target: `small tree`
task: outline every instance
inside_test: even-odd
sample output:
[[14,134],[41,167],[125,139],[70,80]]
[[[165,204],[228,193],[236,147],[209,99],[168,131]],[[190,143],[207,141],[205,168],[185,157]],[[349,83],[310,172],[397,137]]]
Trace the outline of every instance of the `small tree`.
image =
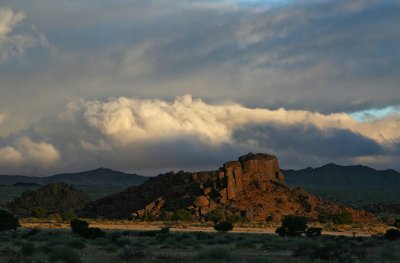
[[232,223],[228,221],[224,221],[214,225],[214,229],[219,232],[227,232],[232,230],[233,229],[233,225]]
[[93,228],[89,227],[89,224],[85,221],[77,219],[75,219],[71,221],[70,225],[73,232],[74,233],[88,239],[94,239],[102,237],[105,237],[105,232],[99,228]]
[[0,210],[0,231],[14,230],[15,231],[20,225],[18,220],[15,216],[8,212],[4,210]]
[[75,213],[71,211],[68,211],[63,213],[62,212],[61,217],[63,221],[69,223],[73,221],[75,219],[77,219],[77,217]]
[[287,215],[289,216],[285,216],[282,220],[282,225],[275,232],[283,236],[285,235],[290,236],[299,236],[305,232],[307,228],[307,223],[306,218],[300,216],[292,215]]

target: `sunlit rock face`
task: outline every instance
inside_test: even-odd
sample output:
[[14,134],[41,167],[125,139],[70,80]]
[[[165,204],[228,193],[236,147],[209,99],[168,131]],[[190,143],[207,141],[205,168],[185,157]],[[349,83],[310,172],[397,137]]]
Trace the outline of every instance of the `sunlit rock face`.
[[88,205],[82,212],[82,216],[94,217],[98,216],[112,218],[141,218],[145,216],[161,219],[167,214],[182,209],[189,211],[195,220],[205,220],[210,212],[216,209],[224,211],[225,215],[235,215],[254,222],[279,221],[284,215],[295,214],[315,219],[322,213],[342,212],[346,211],[352,213],[354,221],[367,222],[376,220],[371,215],[363,211],[358,211],[325,201],[318,197],[313,196],[299,188],[293,188],[287,185],[275,156],[261,153],[256,154],[250,153],[240,157],[237,161],[229,161],[223,164],[218,170],[192,173],[183,172],[162,174],[149,180],[137,187],[131,187],[124,191],[101,199]]

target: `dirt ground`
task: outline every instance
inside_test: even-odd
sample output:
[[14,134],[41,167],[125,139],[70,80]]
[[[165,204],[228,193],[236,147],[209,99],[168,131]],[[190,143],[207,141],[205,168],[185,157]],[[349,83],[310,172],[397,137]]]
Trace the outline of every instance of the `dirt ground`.
[[[200,225],[184,223],[180,224],[174,223],[175,224],[170,224],[162,222],[143,222],[121,221],[98,221],[88,220],[91,227],[98,227],[104,230],[124,230],[145,231],[160,230],[161,227],[165,226],[169,226],[171,232],[216,232],[211,225]],[[329,229],[325,226],[318,226],[323,228],[323,235],[346,236],[365,236],[363,237],[384,233],[389,227],[385,225],[367,226],[360,228],[355,228],[352,226],[345,225],[338,227],[334,230]],[[239,226],[235,226],[232,233],[273,234],[278,226],[279,225],[267,225],[263,226],[251,225],[243,225]],[[47,221],[31,221],[29,219],[20,221],[23,228],[52,228],[57,229],[70,228],[69,224]]]

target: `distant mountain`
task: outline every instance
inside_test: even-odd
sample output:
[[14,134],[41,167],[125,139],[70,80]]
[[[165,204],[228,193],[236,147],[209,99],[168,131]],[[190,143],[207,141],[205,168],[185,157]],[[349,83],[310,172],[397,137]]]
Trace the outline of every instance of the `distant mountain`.
[[365,166],[360,165],[348,166],[343,166],[331,163],[318,168],[309,168],[298,170],[282,170],[283,173],[288,184],[298,186],[315,186],[338,187],[346,187],[350,186],[355,187],[391,187],[400,186],[400,173],[394,170],[378,170]]
[[43,185],[51,183],[61,182],[74,185],[123,185],[125,186],[140,185],[149,178],[142,176],[134,174],[129,174],[104,168],[98,168],[98,169],[87,171],[75,173],[69,173],[57,174],[52,176],[46,177],[34,177],[14,175],[0,175],[0,185],[12,185],[18,183],[40,184]]

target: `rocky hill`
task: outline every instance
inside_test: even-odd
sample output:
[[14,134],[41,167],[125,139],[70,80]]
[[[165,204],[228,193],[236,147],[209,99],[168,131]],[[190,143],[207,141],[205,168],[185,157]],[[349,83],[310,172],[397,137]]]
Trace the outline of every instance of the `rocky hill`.
[[5,206],[15,214],[21,216],[30,216],[38,211],[43,211],[40,213],[51,214],[62,214],[66,212],[76,211],[84,207],[90,201],[87,195],[80,191],[76,190],[73,186],[62,183],[54,183],[42,187],[34,191],[27,191],[22,193],[21,197],[17,198]]
[[352,214],[354,221],[361,222],[370,222],[375,221],[373,216],[363,211],[359,211],[332,203],[310,194],[299,188],[294,188],[287,185],[284,176],[280,170],[277,158],[272,155],[250,153],[241,157],[236,161],[229,161],[216,171],[191,173],[183,172],[163,174],[150,179],[140,186],[131,187],[124,191],[98,200],[86,206],[82,211],[82,215],[89,217],[122,218],[138,218],[148,215],[158,218],[169,212],[173,212],[180,208],[191,212],[194,218],[201,220],[205,218],[209,212],[215,209],[221,209],[227,214],[232,214],[245,217],[250,221],[257,221],[261,222],[266,220],[279,221],[283,215],[296,214],[315,219],[322,214],[347,212]]
[[331,163],[318,168],[309,168],[298,170],[287,170],[283,171],[285,175],[287,182],[292,185],[301,186],[316,186],[339,187],[345,187],[349,186],[358,187],[391,187],[400,185],[400,174],[394,170],[384,170],[380,171],[369,167],[360,165],[348,166],[343,166]]
[[46,177],[35,177],[15,175],[0,175],[0,185],[12,185],[16,183],[30,183],[44,185],[51,183],[61,182],[74,185],[125,185],[123,186],[140,185],[149,178],[134,174],[129,174],[105,168],[98,168],[98,169],[75,173],[69,173],[57,174],[52,176]]

